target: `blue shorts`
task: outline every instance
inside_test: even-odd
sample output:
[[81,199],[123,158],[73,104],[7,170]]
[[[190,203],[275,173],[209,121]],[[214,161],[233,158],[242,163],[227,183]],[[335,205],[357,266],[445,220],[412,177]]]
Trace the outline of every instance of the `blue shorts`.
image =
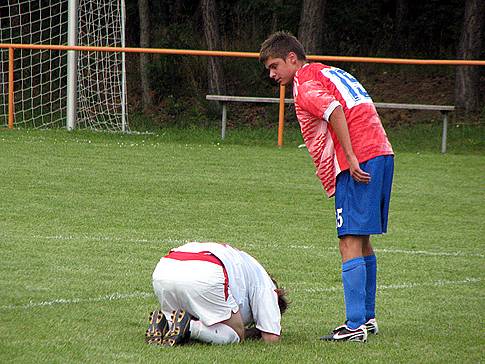
[[337,177],[336,185],[335,202],[337,232],[339,238],[346,235],[362,235],[381,234],[387,232],[388,215],[392,183],[394,167],[394,159],[392,155],[387,155],[374,158],[360,164],[361,169],[371,174],[371,180],[369,184],[359,183],[352,179],[348,170],[341,172]]

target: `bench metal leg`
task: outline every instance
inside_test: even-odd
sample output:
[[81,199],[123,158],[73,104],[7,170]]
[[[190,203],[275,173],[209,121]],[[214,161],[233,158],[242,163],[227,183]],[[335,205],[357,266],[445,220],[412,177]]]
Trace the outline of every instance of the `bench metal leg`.
[[448,112],[443,112],[443,119],[442,138],[441,149],[441,153],[446,153],[447,145],[446,147],[447,141],[447,137],[448,119]]
[[221,130],[221,137],[222,141],[225,137],[226,129],[227,114],[227,110],[226,103],[223,102],[222,105],[222,111]]

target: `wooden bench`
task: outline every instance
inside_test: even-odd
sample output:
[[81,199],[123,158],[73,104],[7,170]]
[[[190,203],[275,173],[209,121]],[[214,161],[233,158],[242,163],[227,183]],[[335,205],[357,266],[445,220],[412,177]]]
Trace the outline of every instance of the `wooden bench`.
[[[389,109],[399,109],[433,111],[440,111],[443,116],[442,136],[441,147],[441,152],[446,153],[447,134],[448,122],[448,114],[455,110],[455,106],[441,105],[413,104],[391,103],[378,103],[374,103],[376,108]],[[227,111],[227,103],[232,102],[259,103],[278,103],[280,102],[279,98],[259,97],[228,96],[226,95],[206,95],[206,99],[212,101],[217,101],[221,103],[222,107],[221,134],[221,138],[224,139],[226,133]],[[290,104],[294,102],[293,99],[285,99],[285,104]]]

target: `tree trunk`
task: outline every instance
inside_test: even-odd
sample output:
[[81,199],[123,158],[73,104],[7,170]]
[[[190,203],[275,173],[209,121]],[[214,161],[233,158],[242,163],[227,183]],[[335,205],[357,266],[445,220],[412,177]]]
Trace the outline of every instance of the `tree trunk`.
[[298,38],[304,47],[307,54],[317,54],[322,52],[323,28],[324,24],[323,22],[326,3],[326,0],[304,0],[302,4],[302,8],[298,34]]
[[[204,33],[207,44],[209,50],[220,50],[220,45],[221,45],[216,6],[215,0],[201,0],[201,4],[204,26]],[[224,94],[225,92],[223,72],[222,65],[222,61],[220,57],[208,57],[208,90],[210,94]]]
[[[149,111],[152,105],[152,101],[148,66],[150,62],[150,54],[144,53],[140,53],[140,74],[142,90],[142,105],[144,113]],[[140,27],[140,47],[147,48],[150,46],[150,21],[149,0],[138,0]]]
[[[485,2],[482,0],[466,0],[465,7],[464,20],[458,50],[458,59],[479,59],[482,51],[483,37],[483,28],[485,8]],[[476,66],[456,66],[456,72],[455,95],[455,106],[460,109],[464,109],[465,112],[469,112],[478,111],[480,107],[480,94],[479,90],[480,84],[480,67]]]
[[279,23],[279,19],[278,15],[282,12],[279,10],[283,5],[283,0],[274,0],[273,5],[274,3],[274,9],[272,17],[271,28],[271,34],[276,32],[277,30],[278,32]]
[[409,7],[408,0],[396,0],[395,20],[394,39],[394,43],[393,45],[396,50],[407,50],[407,42],[406,42],[408,34],[407,32],[408,16]]

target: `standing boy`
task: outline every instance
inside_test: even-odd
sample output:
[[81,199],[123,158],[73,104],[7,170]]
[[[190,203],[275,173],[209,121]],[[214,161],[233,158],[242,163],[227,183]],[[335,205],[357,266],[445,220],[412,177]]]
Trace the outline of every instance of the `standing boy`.
[[343,70],[318,63],[308,63],[303,46],[294,36],[285,32],[276,32],[261,45],[260,60],[268,70],[271,78],[283,85],[293,82],[293,93],[296,113],[305,143],[316,167],[317,173],[329,198],[335,196],[336,225],[342,262],[342,277],[347,321],[320,339],[336,341],[367,341],[367,332],[377,334],[378,328],[375,318],[376,271],[376,259],[370,240],[370,234],[381,234],[387,232],[387,220],[394,165],[393,152],[371,98],[359,82],[351,75]]

